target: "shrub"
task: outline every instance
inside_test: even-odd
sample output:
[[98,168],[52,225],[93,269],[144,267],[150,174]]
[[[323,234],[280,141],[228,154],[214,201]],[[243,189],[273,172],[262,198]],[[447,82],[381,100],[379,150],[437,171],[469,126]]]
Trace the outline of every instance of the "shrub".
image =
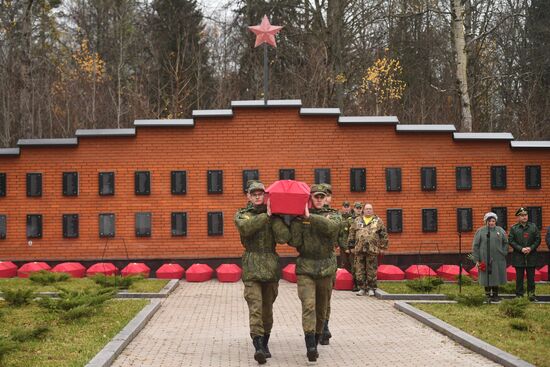
[[518,297],[516,298],[502,301],[499,306],[499,311],[505,316],[513,318],[521,318],[525,317],[525,312],[530,303],[528,299],[524,297]]
[[71,277],[65,273],[58,273],[43,271],[32,273],[29,277],[30,281],[43,285],[47,285],[68,280]]
[[92,278],[95,283],[100,285],[104,287],[116,288],[121,289],[127,289],[135,282],[144,278],[141,276],[130,276],[126,277],[118,276],[107,276],[100,274],[95,274]]
[[443,284],[443,280],[439,278],[431,277],[424,277],[415,279],[406,282],[406,286],[415,291],[423,293],[429,293],[442,284]]
[[477,294],[449,294],[448,296],[449,298],[454,300],[459,304],[470,307],[475,307],[483,305],[486,299],[487,298],[483,295]]
[[59,313],[62,319],[68,320],[72,320],[91,315],[96,312],[98,308],[102,306],[105,302],[113,297],[114,293],[112,289],[101,289],[97,290],[89,289],[81,291],[73,291],[61,290],[58,299],[48,298],[43,298],[37,301],[40,306],[51,311]]
[[525,320],[521,319],[511,319],[509,322],[510,327],[515,330],[522,331],[527,331],[531,330],[531,326],[529,322]]
[[503,285],[499,286],[499,292],[502,294],[515,294],[515,283],[510,283],[510,282]]
[[18,307],[25,305],[30,304],[34,297],[34,293],[32,289],[26,288],[19,288],[15,289],[3,289],[3,297],[5,301],[9,306]]
[[[474,284],[474,280],[471,277],[463,275],[461,278],[462,284],[462,286],[470,286]],[[455,277],[457,282],[460,280],[458,275]]]
[[38,326],[32,329],[21,328],[17,328],[11,331],[10,335],[12,340],[18,342],[24,342],[29,340],[42,338],[50,329],[46,326],[42,325],[43,326]]

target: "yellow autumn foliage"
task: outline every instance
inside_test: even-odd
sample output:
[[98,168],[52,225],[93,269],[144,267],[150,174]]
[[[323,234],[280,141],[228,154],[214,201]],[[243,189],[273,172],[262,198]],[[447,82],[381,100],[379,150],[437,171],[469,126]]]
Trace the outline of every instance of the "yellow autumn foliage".
[[362,94],[372,94],[375,96],[377,104],[382,104],[385,102],[393,100],[400,100],[402,97],[406,87],[406,83],[400,79],[403,70],[399,60],[383,57],[384,58],[377,59],[372,66],[368,68],[362,79],[360,90]]

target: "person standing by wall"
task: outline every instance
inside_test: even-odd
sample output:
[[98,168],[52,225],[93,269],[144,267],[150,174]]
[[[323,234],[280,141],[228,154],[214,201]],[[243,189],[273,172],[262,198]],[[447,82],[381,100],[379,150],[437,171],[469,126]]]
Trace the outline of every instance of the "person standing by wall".
[[291,237],[289,245],[295,247],[299,253],[296,263],[296,268],[298,295],[302,304],[302,324],[305,336],[306,354],[309,361],[316,361],[319,355],[317,346],[324,327],[333,279],[337,266],[334,250],[335,241],[340,229],[340,222],[337,216],[327,212],[324,207],[327,192],[325,187],[316,184],[311,186],[311,198],[312,206],[311,211],[306,204],[303,216],[294,219],[290,229]]
[[500,300],[498,293],[498,289],[500,285],[506,284],[507,280],[506,275],[506,257],[508,249],[508,240],[507,235],[503,228],[496,225],[498,217],[494,212],[487,212],[483,218],[485,225],[479,228],[474,237],[472,245],[472,252],[473,258],[479,271],[479,276],[478,278],[479,284],[485,287],[485,292],[488,302],[495,302]]
[[[548,226],[547,229],[546,238],[545,236],[545,241],[549,251],[549,253],[547,253],[547,266],[549,271],[550,269],[550,226]],[[546,280],[550,281],[550,270],[548,273],[548,279]]]
[[273,304],[278,294],[278,283],[280,275],[279,257],[275,250],[276,244],[288,243],[290,237],[290,232],[288,228],[279,217],[271,215],[269,205],[264,204],[265,187],[260,181],[251,181],[247,190],[248,206],[239,210],[235,216],[235,223],[240,235],[241,241],[245,249],[242,258],[244,294],[249,310],[249,317],[250,333],[255,350],[254,359],[260,364],[264,364],[271,355],[268,344],[273,323]]
[[366,203],[363,208],[363,215],[357,217],[351,226],[348,243],[355,245],[355,264],[357,280],[359,284],[360,291],[355,295],[360,296],[367,295],[374,296],[377,285],[377,277],[378,255],[388,248],[388,235],[382,219],[375,215],[371,204]]
[[527,288],[529,299],[536,302],[535,289],[535,283],[534,279],[537,256],[537,249],[541,241],[540,231],[534,223],[528,222],[528,213],[526,209],[522,207],[517,210],[515,214],[518,219],[517,223],[513,225],[510,231],[508,241],[513,250],[511,261],[516,270],[516,296],[520,297],[524,295],[524,272],[527,272]]

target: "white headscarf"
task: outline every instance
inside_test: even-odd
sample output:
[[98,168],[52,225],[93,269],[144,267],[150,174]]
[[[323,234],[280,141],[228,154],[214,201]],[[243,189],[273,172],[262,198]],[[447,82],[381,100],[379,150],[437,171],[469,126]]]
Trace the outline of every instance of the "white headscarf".
[[498,215],[493,212],[488,212],[484,215],[483,220],[485,222],[486,222],[491,218],[495,218],[493,219],[498,220]]

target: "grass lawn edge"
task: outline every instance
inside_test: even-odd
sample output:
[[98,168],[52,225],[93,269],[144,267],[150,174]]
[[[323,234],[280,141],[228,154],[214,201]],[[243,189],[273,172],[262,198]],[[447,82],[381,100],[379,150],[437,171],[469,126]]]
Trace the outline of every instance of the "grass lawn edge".
[[157,299],[151,299],[149,304],[142,309],[118,334],[114,336],[110,342],[86,364],[86,367],[106,367],[111,365],[116,358],[144,327],[160,307],[161,305],[161,300]]
[[535,367],[532,364],[498,348],[459,329],[426,312],[418,309],[407,302],[401,301],[396,301],[393,306],[398,310],[412,317],[435,330],[447,336],[467,348],[486,357],[491,360],[507,367]]

